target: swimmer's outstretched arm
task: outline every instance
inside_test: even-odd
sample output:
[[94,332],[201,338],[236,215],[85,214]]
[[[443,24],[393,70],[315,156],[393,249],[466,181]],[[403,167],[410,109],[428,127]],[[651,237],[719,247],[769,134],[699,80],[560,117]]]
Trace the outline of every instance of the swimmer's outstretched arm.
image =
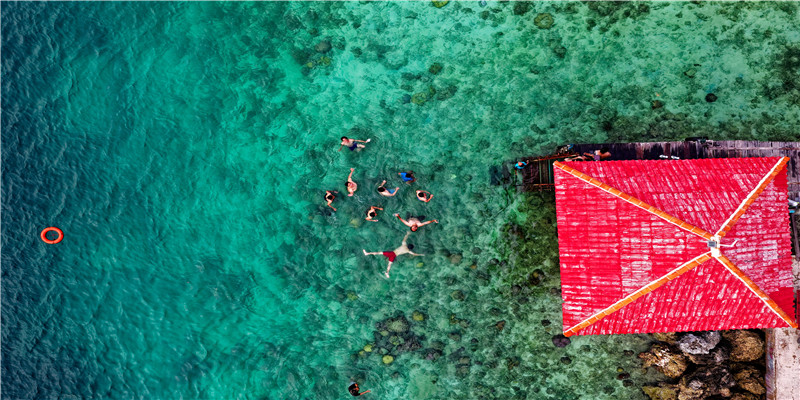
[[348,177],[348,182],[352,182],[352,176],[354,172],[354,168],[350,168],[350,173]]
[[357,142],[368,143],[372,140],[370,139],[365,140],[367,141],[363,140],[362,140],[352,139]]
[[424,226],[431,223],[437,223],[438,225],[439,221],[435,219],[433,220],[427,221],[419,224],[419,226]]
[[384,180],[378,185],[379,187],[385,185],[386,181],[387,180]]
[[396,214],[392,214],[396,217],[405,225],[410,227],[411,225],[408,221],[404,220],[398,213],[394,213]]
[[413,256],[424,256],[424,254],[419,254],[409,251],[409,254]]

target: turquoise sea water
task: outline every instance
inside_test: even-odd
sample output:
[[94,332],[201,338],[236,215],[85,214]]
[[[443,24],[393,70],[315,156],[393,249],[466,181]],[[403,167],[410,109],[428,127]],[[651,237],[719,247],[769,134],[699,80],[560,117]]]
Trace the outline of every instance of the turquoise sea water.
[[[492,181],[490,169],[519,157],[546,153],[562,143],[670,139],[692,136],[769,140],[797,140],[800,117],[800,42],[797,3],[574,3],[452,2],[439,9],[428,2],[254,3],[2,3],[2,390],[3,398],[186,398],[321,399],[348,398],[347,383],[355,378],[372,398],[455,399],[642,399],[639,386],[656,378],[642,373],[635,355],[651,340],[645,335],[577,337],[565,348],[556,348],[550,339],[561,331],[554,207],[549,196],[525,196]],[[389,280],[381,278],[386,259],[360,253],[395,249],[407,230],[390,215],[395,212],[440,219],[410,237],[423,258],[398,257]],[[372,140],[363,152],[336,151],[342,135]],[[38,234],[46,226],[59,226],[66,236],[58,245],[44,245]],[[395,198],[382,198],[373,190],[383,178],[401,189]],[[409,321],[409,332],[393,332],[383,322],[402,313]],[[336,214],[323,207],[324,190],[340,190]],[[342,195],[350,167],[360,188],[353,199]],[[386,208],[378,223],[364,222],[363,213],[372,204]],[[399,182],[396,171],[414,169],[419,179],[411,188]],[[434,201],[423,205],[412,197],[417,187],[434,192]],[[425,314],[424,322],[412,319],[414,310]],[[412,340],[422,348],[404,352]],[[631,373],[627,387],[619,373]],[[395,358],[386,366],[382,352]],[[373,343],[373,352],[358,352]]]

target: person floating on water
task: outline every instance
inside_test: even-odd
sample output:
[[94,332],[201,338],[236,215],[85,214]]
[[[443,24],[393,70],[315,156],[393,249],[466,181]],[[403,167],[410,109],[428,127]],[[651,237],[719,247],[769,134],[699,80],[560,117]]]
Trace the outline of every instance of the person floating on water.
[[337,150],[340,151],[343,146],[347,147],[352,151],[359,149],[365,148],[365,145],[359,143],[369,143],[371,139],[367,139],[366,141],[362,140],[352,139],[346,137],[342,135],[341,140],[340,148]]
[[399,189],[399,187],[392,189],[388,189],[384,186],[387,180],[383,180],[377,189],[378,193],[383,196],[390,197],[394,197]]
[[363,392],[359,392],[359,387],[357,383],[353,381],[354,382],[351,382],[348,388],[349,393],[353,396],[360,396],[366,393],[370,393],[370,389]]
[[325,199],[327,202],[327,206],[331,208],[335,211],[337,211],[337,209],[336,208],[332,206],[332,202],[334,201],[336,197],[333,193],[338,193],[338,191],[331,191],[327,190],[325,195]]
[[432,223],[439,223],[439,221],[435,219],[430,221],[422,222],[420,221],[425,219],[425,216],[413,217],[409,217],[408,220],[404,220],[398,213],[392,214],[399,219],[402,223],[409,227],[412,232],[417,232],[418,228]]
[[392,265],[397,256],[405,254],[409,254],[413,256],[424,256],[424,254],[418,254],[411,251],[414,247],[413,244],[407,244],[407,239],[411,232],[407,232],[403,239],[401,246],[397,248],[392,251],[374,252],[368,252],[364,249],[362,249],[365,256],[370,255],[382,255],[386,257],[389,261],[384,276],[389,279],[389,272]]
[[528,162],[524,161],[520,161],[516,163],[514,167],[517,170],[523,170],[528,164]]
[[418,190],[417,189],[416,194],[417,199],[426,203],[431,201],[433,197],[433,195],[429,192],[422,190]]
[[377,216],[377,212],[374,210],[379,210],[383,211],[383,208],[378,207],[374,206],[371,206],[369,210],[367,210],[366,215],[367,215],[365,219],[368,221],[375,222],[379,222],[375,219]]
[[409,184],[413,183],[416,179],[413,171],[408,171],[406,172],[399,172],[398,174],[402,179],[405,183]]
[[348,196],[353,196],[358,187],[356,183],[352,180],[352,176],[354,171],[354,168],[350,168],[350,173],[347,180],[346,185],[348,192]]

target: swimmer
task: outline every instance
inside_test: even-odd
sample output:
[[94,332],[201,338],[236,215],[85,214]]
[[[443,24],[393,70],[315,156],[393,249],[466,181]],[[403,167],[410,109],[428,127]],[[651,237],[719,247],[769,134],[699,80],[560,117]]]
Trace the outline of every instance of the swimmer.
[[331,208],[335,211],[337,211],[337,209],[336,208],[332,206],[332,202],[334,201],[336,197],[333,193],[338,193],[338,191],[326,191],[325,198],[327,202],[327,206]]
[[417,189],[416,194],[417,199],[423,202],[429,202],[432,200],[433,196],[431,193],[423,190],[418,190]]
[[348,196],[353,196],[358,187],[356,183],[352,180],[352,176],[354,171],[354,168],[350,168],[350,172],[346,185],[348,192]]
[[514,167],[517,170],[521,170],[525,168],[528,164],[528,163],[524,161],[520,161],[516,163]]
[[378,193],[383,196],[390,197],[394,197],[399,189],[399,187],[392,189],[388,189],[384,186],[387,180],[383,180],[377,189]]
[[405,183],[409,184],[413,183],[416,179],[413,171],[409,171],[407,172],[399,172],[398,174],[402,179]]
[[368,252],[364,249],[362,249],[364,255],[382,255],[386,257],[389,261],[384,276],[389,279],[389,272],[392,265],[397,256],[405,254],[409,254],[413,256],[424,256],[424,254],[418,254],[411,251],[414,247],[413,244],[407,244],[407,239],[411,232],[407,232],[403,239],[401,246],[397,248],[392,251],[374,252]]
[[366,393],[370,393],[370,390],[365,391],[359,393],[359,387],[357,383],[355,382],[351,382],[348,388],[348,392],[353,396],[360,396]]
[[359,149],[365,148],[365,145],[359,143],[369,143],[372,139],[367,139],[366,141],[347,138],[346,136],[342,136],[341,141],[340,148],[337,150],[340,151],[343,146],[347,147],[352,151]]
[[436,219],[424,222],[420,222],[426,218],[423,216],[415,217],[411,217],[406,220],[404,220],[398,213],[392,214],[399,219],[402,223],[409,227],[412,232],[417,232],[418,228],[432,223],[440,223]]
[[377,216],[377,212],[374,210],[379,210],[383,211],[383,208],[378,207],[374,206],[371,206],[369,210],[366,213],[367,217],[365,219],[368,221],[375,222],[379,222],[375,219]]

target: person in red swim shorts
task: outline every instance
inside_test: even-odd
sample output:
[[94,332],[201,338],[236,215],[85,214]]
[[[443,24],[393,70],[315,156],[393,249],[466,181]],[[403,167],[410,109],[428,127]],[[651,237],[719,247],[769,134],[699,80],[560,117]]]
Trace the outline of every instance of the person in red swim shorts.
[[364,255],[383,255],[389,260],[387,268],[384,274],[385,278],[389,278],[389,272],[391,267],[397,256],[405,254],[409,254],[413,256],[424,256],[424,254],[418,254],[411,251],[414,247],[413,244],[407,244],[407,239],[411,232],[407,232],[403,239],[401,246],[391,251],[375,252],[368,252],[364,249],[362,249]]

